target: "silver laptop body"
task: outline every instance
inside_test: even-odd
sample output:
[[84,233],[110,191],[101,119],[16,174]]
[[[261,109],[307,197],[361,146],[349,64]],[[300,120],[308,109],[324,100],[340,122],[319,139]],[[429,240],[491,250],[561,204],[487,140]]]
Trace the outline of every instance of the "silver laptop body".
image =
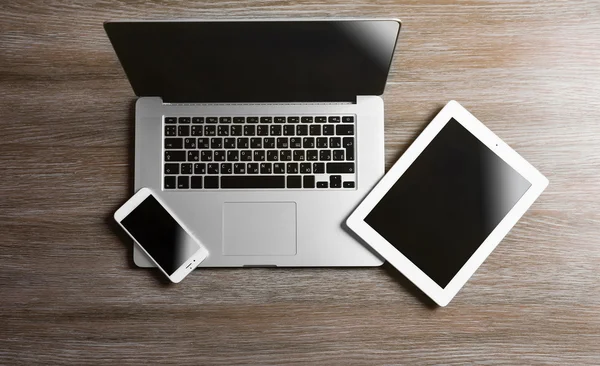
[[[330,31],[343,33],[343,38],[329,37],[345,52],[371,52],[371,61],[387,76],[400,25],[398,20],[312,20],[260,21],[106,22],[105,28],[138,97],[135,110],[135,190],[148,186],[168,205],[210,252],[202,267],[275,266],[378,266],[384,262],[345,228],[344,221],[384,173],[384,104],[379,94],[338,98],[335,85],[323,94],[323,100],[307,100],[304,94],[281,92],[284,83],[268,76],[267,83],[273,84],[273,94],[269,87],[239,87],[230,97],[226,88],[195,74],[189,78],[209,87],[203,88],[175,76],[184,87],[176,89],[169,85],[171,79],[158,72],[162,89],[157,89],[154,81],[148,82],[148,72],[156,72],[157,65],[141,66],[146,75],[136,75],[139,54],[174,50],[172,44],[181,44],[178,34],[186,32],[230,33],[219,44],[230,42],[253,43],[252,37],[239,40],[234,37],[255,32],[260,40],[268,29],[283,38],[298,39],[298,35],[308,31],[326,38]],[[162,45],[159,41],[134,53],[130,50],[139,44],[140,37],[149,37],[148,31],[175,38]],[[318,73],[320,64],[315,64],[313,71],[284,82],[316,88],[320,80],[302,81]],[[371,62],[366,58],[348,66],[348,81],[347,89],[355,89],[350,83],[362,83],[355,69]],[[219,70],[218,63],[201,59],[216,54],[207,49],[215,41],[211,37],[198,60]],[[153,266],[141,250],[134,246],[134,262],[141,267]],[[247,72],[269,73],[263,62],[248,60],[252,67]],[[221,53],[229,59],[236,58],[235,45]],[[258,86],[256,75],[249,74],[247,83]],[[296,50],[284,50],[283,55],[291,58]],[[241,46],[243,55],[248,55],[247,46]],[[194,45],[204,41],[199,38],[193,40]],[[238,100],[248,94],[249,101]],[[183,62],[182,70],[190,66]],[[245,79],[245,73],[235,77]],[[326,60],[327,54],[318,54]]]

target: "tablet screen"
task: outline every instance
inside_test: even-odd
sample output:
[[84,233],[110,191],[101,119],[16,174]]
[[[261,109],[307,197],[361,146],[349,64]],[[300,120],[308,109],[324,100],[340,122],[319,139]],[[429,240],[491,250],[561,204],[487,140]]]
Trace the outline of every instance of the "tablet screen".
[[451,119],[365,218],[365,222],[369,225],[441,287],[445,288],[452,279],[489,235],[531,186],[532,184],[506,163],[455,120]]

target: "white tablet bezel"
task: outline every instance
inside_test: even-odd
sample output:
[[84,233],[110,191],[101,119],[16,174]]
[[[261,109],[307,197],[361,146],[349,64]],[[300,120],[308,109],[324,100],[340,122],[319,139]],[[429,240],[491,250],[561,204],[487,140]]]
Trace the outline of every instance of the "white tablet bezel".
[[[548,185],[548,180],[536,169],[498,137],[456,101],[450,101],[437,115],[363,201],[347,220],[347,225],[367,243],[440,306],[446,306],[498,244],[539,196]],[[453,118],[498,156],[531,183],[530,187],[452,279],[445,288],[442,288],[363,220],[436,136],[440,130]]]

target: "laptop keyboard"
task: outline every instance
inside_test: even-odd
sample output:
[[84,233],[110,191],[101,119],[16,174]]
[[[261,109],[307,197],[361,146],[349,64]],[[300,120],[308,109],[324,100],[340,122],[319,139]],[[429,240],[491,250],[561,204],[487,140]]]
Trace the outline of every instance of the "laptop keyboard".
[[355,115],[304,116],[222,116],[164,117],[164,145],[163,188],[167,190],[245,189],[356,189],[355,139],[356,125]]

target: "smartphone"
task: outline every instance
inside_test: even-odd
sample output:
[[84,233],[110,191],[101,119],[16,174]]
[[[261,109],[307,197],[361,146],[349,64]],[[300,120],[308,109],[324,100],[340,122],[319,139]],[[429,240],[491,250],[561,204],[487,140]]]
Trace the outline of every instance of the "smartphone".
[[142,188],[114,213],[114,218],[117,222],[150,258],[159,269],[174,283],[178,283],[202,262],[208,256],[208,251],[201,244],[150,189]]

